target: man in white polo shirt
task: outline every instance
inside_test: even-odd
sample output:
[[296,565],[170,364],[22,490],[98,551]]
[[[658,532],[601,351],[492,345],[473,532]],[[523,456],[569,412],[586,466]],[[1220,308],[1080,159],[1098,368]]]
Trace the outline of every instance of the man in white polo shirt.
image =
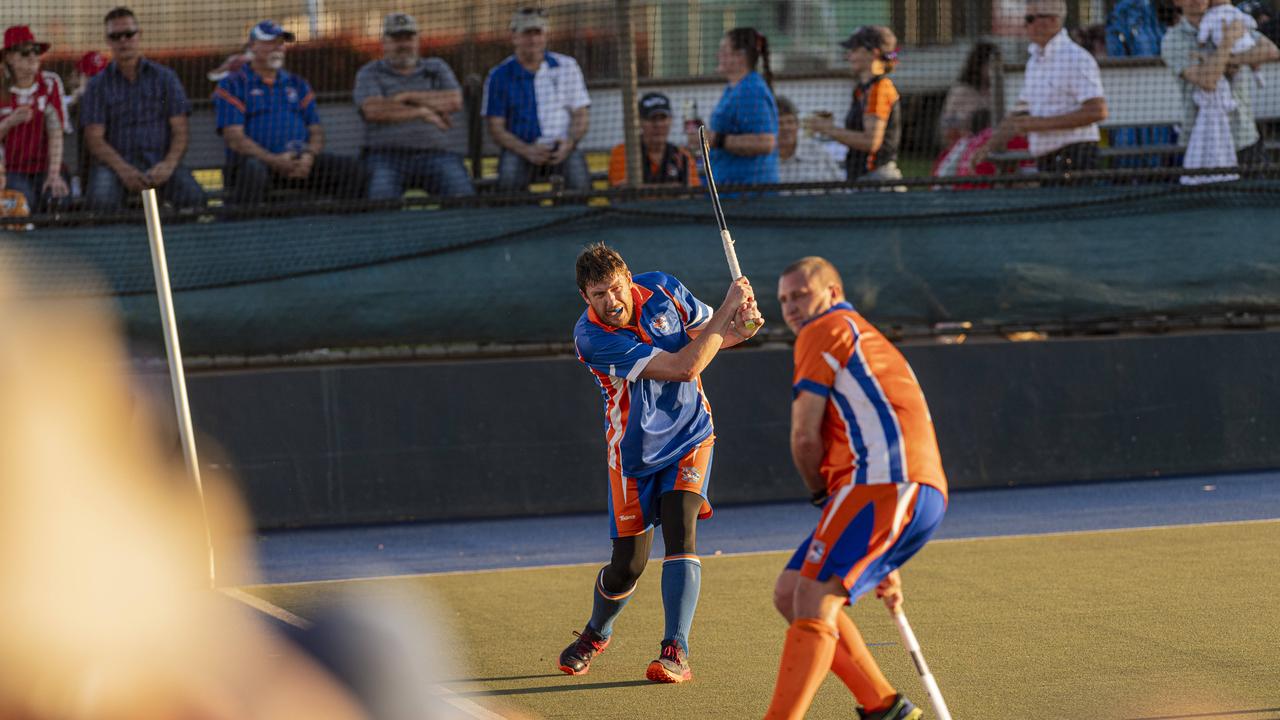
[[541,8],[521,8],[514,15],[510,26],[515,53],[491,70],[485,85],[484,114],[490,135],[502,149],[499,161],[498,190],[503,191],[523,191],[533,178],[555,174],[564,177],[565,189],[583,191],[590,189],[590,178],[585,158],[578,146],[588,129],[590,101],[580,67],[573,58],[546,50],[547,19]]
[[1099,123],[1107,118],[1107,108],[1098,65],[1090,53],[1072,41],[1063,26],[1066,9],[1065,0],[1029,0],[1026,7],[1025,23],[1031,41],[1023,86],[1014,112],[1005,117],[974,162],[980,164],[988,152],[1003,150],[1011,137],[1025,134],[1040,172],[1062,173],[1095,169],[1098,162]]

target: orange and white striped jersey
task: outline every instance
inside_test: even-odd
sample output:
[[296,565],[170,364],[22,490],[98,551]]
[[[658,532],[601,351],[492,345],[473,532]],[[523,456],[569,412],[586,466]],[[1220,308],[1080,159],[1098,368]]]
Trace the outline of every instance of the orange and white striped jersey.
[[845,484],[865,485],[914,482],[930,485],[946,495],[947,485],[930,413],[922,390],[910,366],[900,352],[847,302],[841,302],[801,327],[794,349],[793,393],[810,392],[828,399],[821,430],[825,452],[821,468],[829,494],[833,495]]

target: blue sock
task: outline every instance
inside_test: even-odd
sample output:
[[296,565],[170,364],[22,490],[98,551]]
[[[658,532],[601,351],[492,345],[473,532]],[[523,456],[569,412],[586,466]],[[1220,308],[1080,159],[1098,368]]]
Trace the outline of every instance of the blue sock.
[[663,640],[673,639],[679,642],[686,655],[689,651],[688,639],[699,595],[701,580],[701,566],[699,558],[691,553],[664,558],[661,582],[666,624]]
[[607,637],[611,635],[613,623],[626,605],[635,589],[636,585],[619,593],[610,592],[603,587],[603,577],[604,569],[602,568],[595,583],[593,597],[593,608],[591,618],[589,622],[590,627],[602,636]]

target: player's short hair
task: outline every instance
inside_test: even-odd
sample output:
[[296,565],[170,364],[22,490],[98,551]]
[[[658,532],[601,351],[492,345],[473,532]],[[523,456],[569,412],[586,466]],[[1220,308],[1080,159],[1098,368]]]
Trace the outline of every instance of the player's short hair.
[[619,253],[602,242],[598,242],[587,246],[579,255],[576,261],[576,278],[579,289],[585,293],[586,285],[607,281],[617,274],[629,275],[629,271],[625,262]]
[[115,19],[124,18],[129,18],[138,20],[132,10],[124,6],[118,6],[108,11],[103,20],[104,25]]
[[831,262],[820,256],[806,256],[791,263],[782,271],[781,277],[796,272],[803,272],[807,280],[816,276],[825,282],[835,284],[843,288],[843,281],[838,271]]

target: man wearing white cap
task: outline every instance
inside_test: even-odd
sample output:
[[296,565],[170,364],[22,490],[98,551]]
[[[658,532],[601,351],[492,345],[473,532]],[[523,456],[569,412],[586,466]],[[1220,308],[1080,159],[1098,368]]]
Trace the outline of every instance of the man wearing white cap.
[[590,101],[580,67],[573,58],[546,50],[547,18],[540,8],[522,8],[515,13],[510,26],[515,52],[491,71],[485,85],[484,113],[490,134],[502,150],[499,162],[498,188],[502,191],[525,190],[532,178],[556,174],[563,176],[566,189],[584,191],[590,189],[590,177],[585,159],[578,146],[588,129]]
[[363,194],[363,171],[356,159],[323,152],[325,138],[312,89],[305,79],[284,70],[285,44],[296,37],[273,21],[264,20],[253,27],[249,35],[249,63],[220,81],[214,95],[217,129],[227,144],[227,161],[224,177],[230,203],[253,204],[264,202],[273,186],[284,185],[343,198],[354,198]]
[[364,159],[370,178],[368,196],[376,201],[401,198],[407,185],[421,188],[432,195],[465,196],[475,193],[460,154],[466,145],[465,126],[461,116],[462,96],[459,83],[449,65],[438,57],[420,58],[418,25],[412,15],[396,12],[385,16],[382,36],[383,58],[364,65],[357,73],[353,98],[365,122]]

